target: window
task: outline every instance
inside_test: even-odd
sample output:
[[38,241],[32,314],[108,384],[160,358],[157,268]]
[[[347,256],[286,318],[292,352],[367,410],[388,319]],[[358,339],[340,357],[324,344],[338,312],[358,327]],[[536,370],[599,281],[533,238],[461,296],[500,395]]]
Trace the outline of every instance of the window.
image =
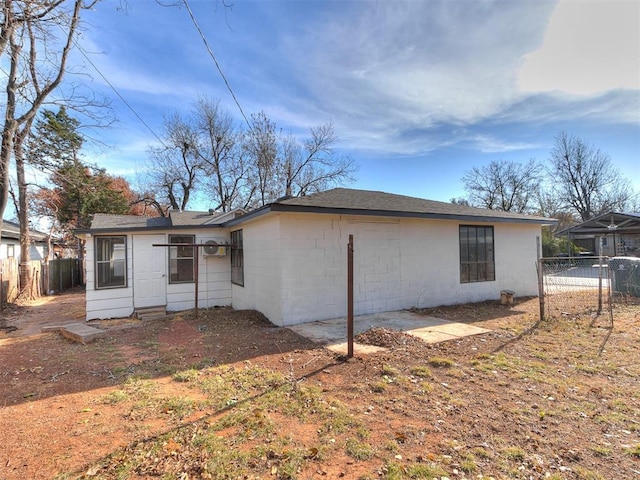
[[[170,246],[169,252],[170,283],[189,283],[194,281],[194,263],[195,259],[194,255],[196,250],[193,246]],[[169,235],[169,244],[195,244],[195,235]]]
[[459,227],[460,251],[460,279],[461,283],[466,283],[486,281],[495,281],[494,247],[494,234],[493,227],[473,226],[465,226],[463,225]]
[[7,245],[7,258],[11,258],[15,257],[15,246],[13,245]]
[[243,234],[241,229],[236,231],[232,231],[230,235],[231,245],[231,282],[244,287],[244,271],[243,248]]
[[113,288],[126,287],[126,236],[117,236],[101,237],[95,238],[95,248],[96,252],[95,256],[96,284],[96,289],[105,288]]

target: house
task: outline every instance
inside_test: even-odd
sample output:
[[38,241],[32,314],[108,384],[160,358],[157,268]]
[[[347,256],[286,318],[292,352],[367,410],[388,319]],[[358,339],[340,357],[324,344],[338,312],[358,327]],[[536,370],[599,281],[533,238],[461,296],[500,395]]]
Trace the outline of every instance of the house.
[[[0,259],[13,258],[19,259],[21,255],[20,244],[20,224],[6,220],[3,220],[0,244]],[[48,234],[35,230],[30,230],[31,243],[29,251],[31,260],[43,260],[47,258],[48,254]]]
[[[510,289],[520,296],[537,295],[536,263],[541,226],[554,222],[546,218],[476,208],[380,192],[337,188],[300,198],[285,198],[248,213],[238,211],[222,214],[198,212],[173,212],[166,218],[96,215],[90,228],[76,233],[86,238],[87,282],[87,319],[127,316],[141,308],[159,305],[175,311],[194,307],[194,271],[198,271],[198,307],[231,305],[236,309],[257,309],[279,326],[346,316],[347,307],[347,249],[349,234],[354,237],[354,313],[358,315],[402,309],[498,299],[502,290]],[[201,244],[212,243],[212,249],[168,245],[180,243]]]
[[[610,257],[621,256],[640,257],[640,213],[626,213],[610,211],[557,233],[558,236],[567,236],[574,244],[595,255],[601,255]],[[602,244],[602,250],[599,249]]]

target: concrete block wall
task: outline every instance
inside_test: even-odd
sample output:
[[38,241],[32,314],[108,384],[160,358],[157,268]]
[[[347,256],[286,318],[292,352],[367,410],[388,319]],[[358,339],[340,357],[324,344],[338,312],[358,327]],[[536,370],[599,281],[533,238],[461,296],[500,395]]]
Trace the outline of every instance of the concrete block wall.
[[[481,301],[500,298],[500,290],[507,289],[515,291],[518,296],[537,296],[537,277],[535,268],[536,256],[536,237],[540,235],[540,227],[536,225],[499,223],[491,224],[494,228],[494,248],[496,277],[495,281],[464,283],[460,283],[459,262],[459,222],[447,221],[424,222],[416,220],[404,220],[403,224],[402,275],[403,309],[411,306],[424,307]],[[464,224],[482,225],[478,222],[464,222]]]
[[283,214],[281,218],[282,284],[282,325],[308,322],[320,318],[330,318],[341,315],[346,309],[346,266],[348,233],[341,231],[346,226],[341,224],[338,217],[331,215],[317,215]]
[[374,313],[402,308],[401,298],[400,221],[393,219],[366,220],[361,218],[332,215],[312,215],[288,214],[281,217],[282,249],[287,254],[283,259],[282,277],[283,281],[283,313],[282,324],[287,325],[321,319],[340,317],[346,315],[347,277],[347,248],[349,235],[353,233],[355,241],[354,270],[354,310],[356,314]]
[[541,238],[541,227],[537,225],[523,225],[505,224],[495,224],[494,229],[495,233],[496,279],[500,290],[506,289],[514,291],[517,296],[538,296],[538,291],[536,265],[538,258],[536,237]]
[[[280,246],[280,223],[279,216],[274,215],[266,219],[261,218],[249,223],[244,224],[240,227],[243,231],[244,265],[244,286],[232,285],[232,304],[235,309],[257,309],[273,322],[281,325],[282,312],[281,263],[282,250]],[[236,230],[231,227],[230,231]]]
[[494,223],[496,281],[460,284],[459,249],[459,225],[458,221],[352,217],[332,215],[281,214],[279,219],[280,229],[282,300],[282,317],[269,319],[279,324],[287,325],[321,319],[346,316],[346,268],[348,235],[354,234],[354,313],[358,315],[415,307],[424,307],[498,299],[502,289],[514,290],[517,295],[537,295],[537,281],[535,268],[536,252],[536,236],[540,236],[540,227],[535,225]]

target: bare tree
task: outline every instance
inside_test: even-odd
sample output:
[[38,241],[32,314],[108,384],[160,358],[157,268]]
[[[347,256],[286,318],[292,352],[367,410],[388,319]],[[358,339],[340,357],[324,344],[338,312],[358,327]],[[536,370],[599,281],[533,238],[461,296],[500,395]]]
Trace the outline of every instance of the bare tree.
[[245,153],[241,147],[241,133],[235,125],[230,113],[221,109],[218,102],[203,98],[199,98],[194,111],[194,122],[199,142],[193,146],[193,151],[203,160],[206,177],[206,196],[214,201],[214,209],[226,212],[237,206],[245,205],[252,192],[246,189],[249,172]]
[[[269,119],[263,111],[251,116],[251,129],[245,134],[244,148],[252,164],[252,171],[249,183],[251,189],[257,197],[254,206],[262,206],[278,197],[279,190],[277,185],[278,169],[278,149],[279,137],[277,131],[276,124]],[[252,202],[253,194],[249,200],[249,206]]]
[[11,157],[15,158],[19,193],[18,214],[20,223],[21,263],[21,281],[23,292],[31,287],[29,261],[30,237],[29,233],[27,188],[24,170],[24,143],[28,137],[36,114],[45,101],[60,84],[66,71],[68,57],[73,45],[82,9],[92,7],[98,0],[87,3],[82,0],[72,2],[25,0],[4,0],[1,12],[0,54],[4,58],[7,51],[9,70],[6,80],[5,120],[2,131],[2,143],[0,151],[0,228],[8,200]]
[[235,124],[230,113],[220,108],[219,102],[201,97],[188,116],[175,115],[165,122],[164,147],[152,149],[148,190],[156,192],[156,197],[165,197],[173,208],[184,209],[192,194],[204,195],[213,202],[213,209],[225,212],[237,207],[254,208],[267,204],[284,195],[299,196],[321,191],[333,185],[351,181],[356,168],[354,161],[348,157],[337,155],[332,148],[336,140],[332,123],[310,129],[311,136],[302,142],[292,136],[284,136],[263,111],[252,115],[250,127],[244,132]]
[[496,210],[511,211],[521,213],[533,211],[537,193],[539,189],[541,180],[541,165],[534,160],[524,163],[493,160],[486,166],[473,168],[465,173],[462,180],[468,195],[468,200],[471,205]]
[[283,140],[283,169],[284,194],[288,196],[301,196],[321,191],[326,189],[333,185],[353,181],[353,176],[356,170],[354,160],[347,156],[337,156],[332,148],[336,140],[332,122],[309,129],[311,136],[301,144],[292,137]]
[[195,147],[198,143],[197,133],[188,121],[176,114],[165,122],[164,145],[150,150],[148,185],[149,189],[155,193],[156,198],[166,199],[171,209],[186,210],[190,200],[195,193],[200,179],[204,175],[205,167]]
[[355,162],[350,157],[337,155],[333,149],[336,140],[333,124],[327,123],[310,129],[310,137],[301,141],[290,135],[286,136],[277,131],[275,123],[268,119],[264,112],[252,116],[252,127],[247,133],[245,139],[245,147],[254,166],[254,182],[257,192],[256,204],[260,206],[275,200],[281,196],[302,196],[324,190],[334,185],[351,182],[357,170]]
[[629,181],[621,176],[618,170],[614,168],[608,155],[577,137],[562,132],[556,136],[554,148],[550,152],[550,163],[548,173],[551,179],[551,187],[555,197],[564,203],[565,208],[574,210],[583,221],[612,209],[625,210],[633,200],[634,195]]

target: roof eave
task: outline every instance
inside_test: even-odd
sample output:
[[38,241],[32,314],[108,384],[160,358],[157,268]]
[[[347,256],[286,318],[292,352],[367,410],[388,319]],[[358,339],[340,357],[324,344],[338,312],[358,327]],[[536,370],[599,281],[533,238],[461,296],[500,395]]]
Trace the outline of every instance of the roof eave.
[[196,225],[175,225],[159,226],[123,227],[115,227],[90,229],[82,229],[74,230],[74,234],[91,235],[126,232],[124,233],[145,231],[146,232],[153,231],[195,230],[202,229],[210,230],[222,228],[223,224],[209,224],[207,225],[200,224]]
[[223,226],[234,226],[243,222],[251,220],[270,212],[307,213],[333,214],[348,215],[371,216],[380,216],[404,218],[415,218],[447,220],[504,223],[521,223],[545,225],[553,225],[559,222],[554,219],[544,219],[532,217],[513,218],[487,215],[432,213],[399,211],[358,209],[330,207],[321,207],[297,205],[290,205],[274,203],[243,216],[224,223]]

